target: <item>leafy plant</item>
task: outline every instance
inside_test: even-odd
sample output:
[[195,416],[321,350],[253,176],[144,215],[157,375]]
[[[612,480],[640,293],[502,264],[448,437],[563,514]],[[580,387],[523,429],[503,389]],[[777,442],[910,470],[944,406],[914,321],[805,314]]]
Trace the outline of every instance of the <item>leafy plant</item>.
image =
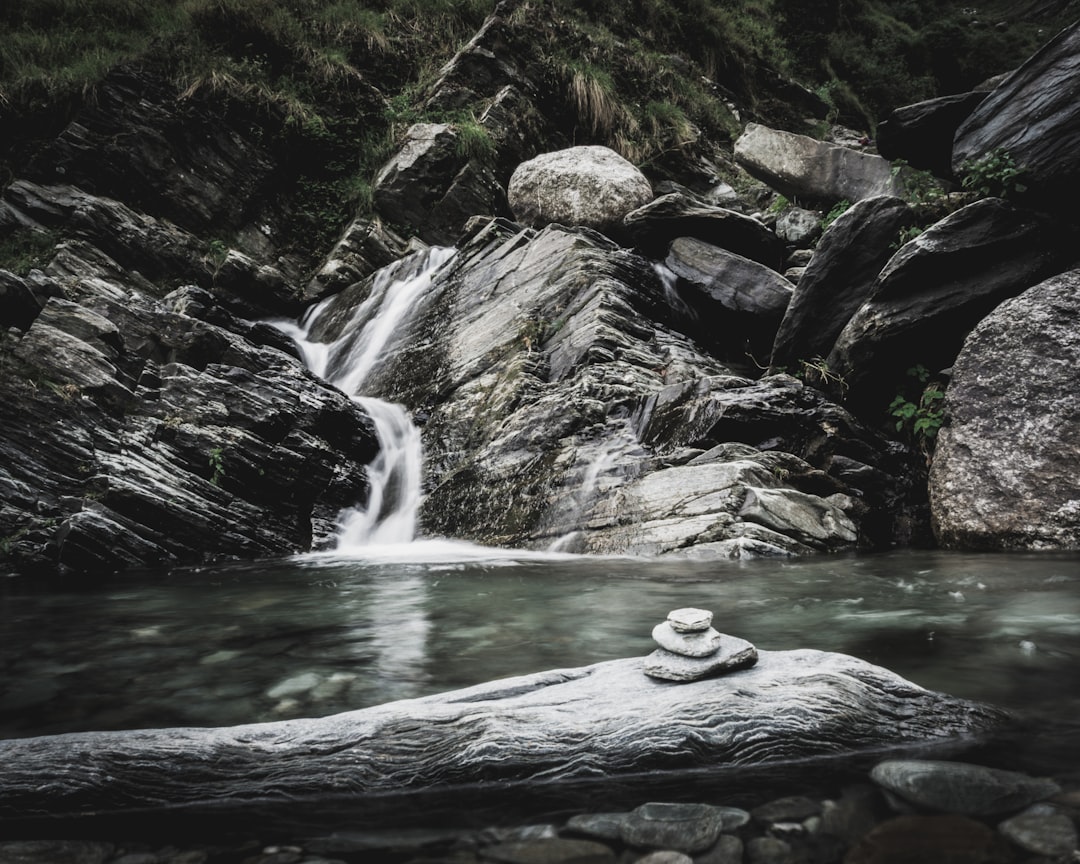
[[1025,173],[1024,169],[1016,165],[1011,154],[1002,148],[997,148],[977,159],[967,160],[962,165],[963,176],[961,182],[963,188],[981,198],[990,197],[1009,198],[1026,191],[1027,187],[1022,181]]
[[775,215],[779,215],[791,207],[792,203],[788,198],[783,195],[777,195],[768,208],[767,213]]
[[489,159],[494,155],[496,147],[487,129],[474,119],[470,119],[453,125],[456,133],[455,149],[458,155],[464,158],[480,160]]
[[813,386],[831,390],[838,390],[842,399],[846,394],[848,385],[844,377],[829,369],[827,361],[819,355],[809,360],[801,360],[797,361],[798,368],[793,376]]
[[[930,380],[930,373],[921,363],[907,370],[907,376],[911,381],[894,398],[888,408],[891,417],[895,418],[895,431],[904,433],[917,444],[929,461],[938,433],[944,421],[944,411],[943,407],[944,391],[941,382]],[[921,389],[915,399],[911,398],[913,384]]]
[[899,230],[896,238],[890,248],[897,250],[922,234],[924,230],[921,226],[913,225],[912,226],[904,227]]
[[18,228],[0,241],[0,268],[6,269],[20,276],[25,276],[33,269],[45,266],[55,248],[57,236],[54,232],[37,230],[28,228]]
[[899,159],[892,162],[891,175],[896,178],[902,188],[904,197],[912,203],[917,204],[926,204],[935,202],[945,197],[945,191],[941,183],[934,175],[927,171],[911,167],[905,160]]
[[211,469],[212,473],[210,481],[214,486],[220,486],[220,481],[226,476],[224,467],[223,456],[223,449],[220,447],[211,448],[208,454],[208,464]]
[[834,205],[822,220],[821,224],[822,230],[826,230],[838,218],[853,206],[851,201],[844,199]]

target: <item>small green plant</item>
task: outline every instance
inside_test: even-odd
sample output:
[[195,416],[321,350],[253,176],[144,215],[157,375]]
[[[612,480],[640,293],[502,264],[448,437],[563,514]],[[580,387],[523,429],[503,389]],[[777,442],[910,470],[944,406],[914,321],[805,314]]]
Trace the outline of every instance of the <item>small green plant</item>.
[[[916,444],[929,461],[940,429],[944,420],[943,400],[944,392],[940,382],[930,380],[930,373],[922,363],[907,369],[908,382],[889,404],[889,415],[894,418],[896,431],[904,433]],[[913,385],[921,390],[916,397],[912,398]]]
[[228,246],[224,241],[215,238],[209,241],[207,257],[215,272],[219,271],[227,258],[229,250]]
[[1024,169],[1016,165],[1011,154],[1002,148],[998,148],[977,159],[965,161],[961,167],[963,174],[961,182],[963,188],[981,198],[991,197],[1008,198],[1025,192],[1027,188],[1023,181]]
[[9,270],[19,276],[26,276],[31,270],[45,265],[53,253],[58,238],[54,232],[37,230],[28,228],[18,228],[0,241],[0,268]]
[[487,129],[474,119],[453,124],[457,135],[455,146],[456,153],[461,157],[471,160],[486,160],[495,155],[496,146]]
[[778,195],[772,202],[767,210],[768,214],[778,215],[784,212],[792,206],[792,202],[788,198],[783,195]]
[[911,167],[905,160],[899,159],[892,162],[891,173],[901,187],[904,197],[912,203],[917,204],[928,204],[941,200],[945,195],[945,191],[940,181],[927,171]]
[[899,230],[896,238],[891,245],[890,248],[897,250],[922,234],[924,230],[921,226],[913,225],[914,226],[904,227]]
[[846,394],[848,385],[844,377],[829,369],[827,361],[819,355],[809,360],[797,360],[798,367],[793,376],[810,385],[829,390],[838,390],[842,399]]
[[822,220],[821,225],[823,230],[827,230],[835,220],[853,206],[851,201],[844,199],[834,205]]
[[211,448],[208,454],[208,464],[212,472],[210,482],[216,486],[220,486],[220,481],[226,477],[223,460],[223,449],[220,447]]

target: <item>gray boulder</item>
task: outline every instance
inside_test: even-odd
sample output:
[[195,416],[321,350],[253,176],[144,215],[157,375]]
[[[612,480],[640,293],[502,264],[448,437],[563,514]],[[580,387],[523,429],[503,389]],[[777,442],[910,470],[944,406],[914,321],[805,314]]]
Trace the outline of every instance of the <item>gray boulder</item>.
[[1057,270],[1062,259],[1059,231],[1048,221],[1032,213],[1015,208],[998,199],[982,199],[947,216],[900,249],[881,272],[870,295],[841,332],[826,361],[831,372],[844,378],[847,386],[847,406],[870,417],[880,417],[904,380],[906,370],[920,363],[931,371],[952,365],[967,333],[1001,301],[1016,295]]
[[610,148],[598,146],[583,146],[542,154],[518,166],[510,179],[508,190],[509,205],[516,219],[523,224],[539,227],[554,223],[570,226],[583,226],[603,231],[619,226],[627,214],[652,200],[653,192],[650,183],[638,169]]
[[623,221],[623,227],[638,249],[647,255],[660,258],[666,256],[671,242],[680,237],[690,237],[727,250],[776,270],[780,268],[783,261],[784,242],[759,221],[732,210],[703,204],[678,191],[661,196],[628,214]]
[[1060,789],[1054,782],[1029,776],[1021,773],[961,762],[911,759],[880,762],[871,772],[871,777],[876,783],[910,803],[930,809],[965,815],[996,815],[1018,810],[1057,793]]
[[833,222],[820,241],[816,251],[799,280],[775,337],[770,364],[772,370],[793,369],[798,362],[828,356],[837,338],[854,313],[867,298],[879,273],[894,253],[901,229],[915,224],[915,213],[902,199],[887,196],[865,199],[857,203]]
[[[715,768],[790,763],[872,747],[940,744],[998,727],[1009,719],[1001,710],[926,690],[884,669],[846,655],[801,650],[761,653],[756,667],[684,684],[654,681],[643,674],[641,658],[614,660],[581,668],[547,671],[328,717],[213,729],[175,729],[80,733],[0,742],[5,779],[0,791],[0,822],[44,814],[57,819],[89,814],[110,815],[168,809],[231,808],[279,803],[283,809],[348,795],[350,807],[368,810],[389,796],[400,809],[401,796],[443,790],[466,800],[499,799],[514,785],[537,784],[556,790],[559,783],[629,776],[637,784],[646,773],[699,768],[704,761]],[[728,815],[710,810],[710,837]],[[671,820],[651,826],[664,834]],[[675,816],[650,810],[643,816]]]
[[878,126],[876,132],[876,144],[879,154],[890,161],[903,160],[915,168],[929,171],[938,177],[947,178],[952,175],[953,141],[957,130],[964,121],[987,96],[987,92],[970,92],[939,97],[895,109]]
[[932,515],[938,540],[945,547],[1000,549],[1080,549],[1080,480],[1075,467],[1080,463],[1080,405],[1077,400],[1080,359],[1080,271],[1075,270],[1049,279],[999,306],[976,327],[967,338],[953,368],[953,378],[946,392],[947,425],[941,430],[930,477]]
[[1061,210],[1080,190],[1080,104],[1075,97],[1080,81],[1080,21],[1053,38],[1010,76],[981,103],[957,131],[952,154],[952,169],[959,175],[964,174],[966,161],[979,159],[999,149],[1008,152],[1016,166],[1024,170],[1024,182],[1041,203]]
[[858,201],[869,197],[898,194],[902,191],[889,163],[881,157],[750,122],[733,147],[736,161],[749,172],[786,196],[816,202]]
[[789,207],[777,217],[775,229],[777,236],[785,242],[801,248],[809,248],[822,235],[822,212],[798,207]]

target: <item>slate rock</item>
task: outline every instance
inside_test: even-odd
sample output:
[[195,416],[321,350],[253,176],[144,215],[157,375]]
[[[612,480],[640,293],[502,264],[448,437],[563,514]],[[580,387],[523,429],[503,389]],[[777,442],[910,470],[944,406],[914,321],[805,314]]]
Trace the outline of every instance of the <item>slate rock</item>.
[[970,92],[939,97],[894,109],[877,127],[875,140],[878,153],[889,161],[903,160],[916,169],[926,170],[941,178],[952,176],[952,162],[953,142],[957,130],[964,121],[987,96],[987,92]]
[[1000,149],[1008,152],[1016,166],[1024,170],[1023,182],[1041,205],[1056,209],[1064,208],[1080,189],[1080,105],[1075,97],[1080,78],[1080,21],[1064,29],[1007,78],[978,106],[956,132],[951,165],[958,176],[964,173],[966,160],[977,159]]
[[664,680],[686,682],[721,673],[749,667],[757,663],[757,650],[751,643],[737,637],[722,635],[720,646],[715,653],[707,657],[695,658],[676,654],[662,648],[657,649],[645,658],[643,669],[647,676]]
[[782,315],[791,297],[792,288],[780,274],[751,260],[693,238],[678,238],[672,242],[665,264],[693,288],[697,295],[710,299],[726,311],[778,319]]
[[936,760],[890,760],[878,764],[871,772],[871,778],[879,785],[913,804],[931,809],[966,815],[996,815],[1018,809],[1051,796],[1061,790],[1050,780],[1033,778],[1021,773],[965,763]]
[[569,226],[583,226],[603,231],[619,225],[627,214],[653,199],[651,184],[638,169],[614,151],[603,146],[583,146],[542,154],[519,165],[510,178],[507,195],[515,219],[524,224],[539,227],[553,223]]
[[662,622],[655,626],[652,632],[653,639],[664,649],[670,652],[691,658],[700,658],[709,656],[717,652],[721,645],[721,634],[712,628],[706,631],[690,633],[679,633],[667,622]]
[[26,331],[41,310],[41,305],[25,281],[13,273],[0,269],[0,325],[4,328],[13,326]]
[[675,632],[685,634],[708,631],[711,626],[713,615],[711,611],[689,607],[685,607],[668,612],[666,621]]
[[1080,459],[1080,406],[1077,402],[1076,371],[1080,364],[1080,271],[1075,270],[1053,277],[999,306],[970,333],[955,363],[945,402],[949,423],[940,433],[930,476],[931,509],[938,542],[950,548],[1023,549],[1080,549],[1080,496],[1075,467]]
[[780,269],[784,251],[783,241],[772,231],[758,220],[729,209],[706,205],[683,193],[673,192],[661,196],[626,215],[622,226],[638,248],[651,257],[661,258],[666,255],[671,242],[679,237],[691,237],[740,255],[775,270]]
[[1000,823],[998,829],[1000,833],[1025,851],[1053,858],[1061,858],[1076,851],[1078,844],[1078,836],[1076,827],[1071,818],[1053,806],[1045,804],[1034,804],[1018,814]]
[[734,145],[735,160],[750,173],[787,197],[834,203],[843,200],[854,202],[870,197],[899,194],[900,187],[889,163],[881,157],[793,133],[770,128],[756,123],[749,123]]
[[881,823],[849,849],[844,859],[844,864],[906,864],[925,861],[948,862],[952,864],[1009,864],[1013,859],[1007,843],[991,829],[982,823],[963,816],[951,815],[905,815]]
[[670,849],[693,854],[709,848],[716,842],[723,830],[723,815],[710,805],[657,802],[652,802],[640,806],[631,812],[623,826],[622,839],[629,845],[647,848]]

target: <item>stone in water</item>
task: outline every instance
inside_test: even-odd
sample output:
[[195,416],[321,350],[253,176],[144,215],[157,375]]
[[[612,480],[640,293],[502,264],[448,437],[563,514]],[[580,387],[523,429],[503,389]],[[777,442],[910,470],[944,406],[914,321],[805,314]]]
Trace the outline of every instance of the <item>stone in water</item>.
[[681,682],[693,681],[712,675],[736,670],[754,665],[758,660],[756,648],[748,641],[723,634],[720,650],[710,656],[702,658],[693,658],[679,655],[661,648],[646,657],[642,668],[646,675],[658,679]]
[[667,621],[675,631],[682,633],[698,632],[708,630],[711,625],[713,616],[711,611],[689,607],[673,610],[668,614]]
[[721,634],[713,628],[702,631],[683,633],[676,630],[668,620],[657,625],[652,632],[653,639],[663,648],[670,652],[684,656],[697,658],[710,656],[719,650],[722,640]]

